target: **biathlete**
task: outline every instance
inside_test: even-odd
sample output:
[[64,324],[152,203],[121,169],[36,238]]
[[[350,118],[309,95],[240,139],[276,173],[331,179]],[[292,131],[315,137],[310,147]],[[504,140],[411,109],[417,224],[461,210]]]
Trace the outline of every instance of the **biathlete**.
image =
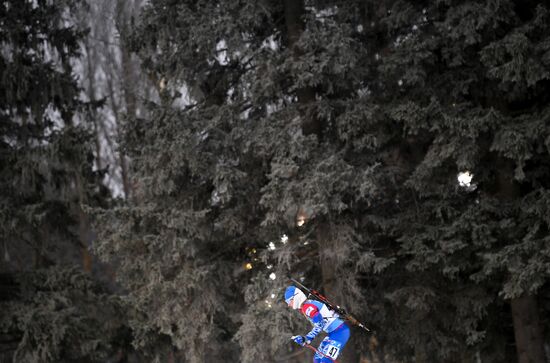
[[322,330],[328,334],[322,341],[319,346],[313,360],[314,363],[333,363],[340,353],[349,339],[350,335],[350,330],[346,323],[342,320],[338,314],[323,303],[315,300],[308,300],[306,296],[301,290],[296,287],[291,285],[285,290],[285,302],[293,309],[300,309],[301,313],[310,321],[313,326],[310,332],[303,336],[298,335],[291,338],[297,343],[302,346],[309,344]]

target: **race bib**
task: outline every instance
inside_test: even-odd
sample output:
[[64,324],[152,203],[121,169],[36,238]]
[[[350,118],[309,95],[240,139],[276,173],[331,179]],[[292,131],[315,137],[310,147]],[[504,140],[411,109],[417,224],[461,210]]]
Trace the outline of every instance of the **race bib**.
[[333,359],[336,359],[338,356],[340,351],[340,347],[336,345],[330,344],[329,344],[324,347],[324,351],[323,353],[327,356]]

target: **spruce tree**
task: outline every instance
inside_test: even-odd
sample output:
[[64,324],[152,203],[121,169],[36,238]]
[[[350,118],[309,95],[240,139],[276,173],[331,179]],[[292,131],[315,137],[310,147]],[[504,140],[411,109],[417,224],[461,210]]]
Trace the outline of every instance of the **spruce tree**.
[[[504,325],[493,320],[494,305],[507,310],[503,303],[510,304],[519,362],[544,361],[543,340],[536,298],[548,281],[546,197],[548,190],[548,109],[548,7],[541,2],[533,2],[526,7],[511,1],[495,2],[442,2],[431,6],[401,2],[387,8],[383,22],[390,36],[386,55],[381,53],[377,71],[394,85],[383,109],[385,115],[404,135],[398,160],[405,167],[403,197],[399,198],[401,208],[409,207],[406,213],[397,213],[398,239],[401,243],[399,254],[405,256],[407,270],[431,285],[425,302],[436,317],[441,310],[441,300],[467,305],[454,307],[460,320],[450,323],[451,330],[458,329],[462,336],[458,343],[472,345],[510,331],[511,315]],[[433,328],[412,340],[411,347],[430,346],[421,353],[431,359],[445,351],[433,339]],[[456,175],[466,170],[474,174],[471,184],[457,185]],[[493,353],[502,347],[495,346],[482,348]],[[445,314],[439,320],[443,327],[450,314]],[[458,345],[445,356],[462,348]],[[470,318],[461,317],[465,311]]]
[[85,33],[73,25],[71,15],[79,1],[3,1],[0,5],[0,238],[2,251],[0,311],[1,356],[18,362],[96,361],[106,357],[111,350],[111,340],[121,323],[118,299],[112,299],[80,266],[83,256],[87,256],[90,231],[86,227],[81,204],[106,205],[106,194],[100,183],[101,171],[94,171],[89,131],[81,116],[92,106],[79,101],[79,89],[71,62],[79,55],[79,41]]
[[[173,344],[191,363],[229,358],[245,362],[272,361],[292,350],[288,337],[308,327],[283,305],[281,296],[288,275],[304,278],[306,285],[317,287],[373,325],[381,350],[405,361],[469,362],[483,356],[483,361],[515,360],[514,353],[502,347],[515,343],[519,362],[541,361],[542,343],[538,315],[537,295],[548,286],[548,225],[546,196],[548,188],[548,7],[534,0],[525,7],[511,0],[491,1],[236,1],[232,2],[155,0],[146,7],[130,41],[160,92],[160,102],[150,104],[150,116],[129,120],[122,143],[132,161],[136,200],[123,206],[98,213],[99,240],[96,249],[104,258],[119,262],[119,279],[129,291],[127,302],[140,309],[133,325],[137,345],[151,350],[160,343]],[[357,351],[367,354],[369,338],[356,330],[342,362],[357,362]],[[457,174],[468,171],[474,175],[472,182],[457,182]]]
[[[526,6],[514,1],[460,2],[447,1],[434,3],[390,2],[365,10],[378,9],[378,17],[372,11],[370,37],[378,47],[372,50],[371,66],[378,82],[370,84],[372,95],[369,101],[379,111],[382,123],[393,129],[393,135],[379,134],[379,154],[391,153],[382,165],[390,177],[387,186],[396,179],[398,188],[385,188],[395,200],[382,228],[378,212],[371,223],[380,233],[379,238],[392,237],[398,244],[397,255],[407,277],[396,282],[393,292],[387,295],[392,303],[405,308],[396,310],[406,323],[406,333],[399,337],[403,348],[410,347],[417,360],[450,359],[463,352],[480,350],[484,361],[514,360],[512,352],[502,349],[507,344],[516,346],[518,362],[544,361],[540,315],[547,316],[548,311],[537,309],[537,296],[548,283],[546,196],[548,189],[548,70],[548,6],[542,2],[531,2]],[[474,175],[473,180],[457,183],[457,174],[468,171]]]
[[[287,272],[279,268],[270,270],[261,261],[260,252],[287,233],[290,242],[283,253],[299,250],[311,256],[302,271],[333,284],[337,281],[335,268],[353,267],[353,260],[348,260],[358,238],[344,213],[348,203],[366,203],[369,196],[371,165],[355,167],[345,160],[339,144],[333,142],[330,130],[319,129],[316,116],[331,111],[309,96],[315,81],[324,93],[344,96],[360,86],[360,74],[351,72],[361,55],[361,49],[351,37],[352,27],[341,29],[331,19],[326,30],[311,10],[307,20],[304,6],[292,9],[276,2],[236,2],[232,3],[155,1],[145,10],[133,41],[146,69],[162,86],[161,102],[151,106],[151,118],[131,120],[126,130],[124,148],[132,160],[136,184],[136,204],[103,213],[96,225],[102,230],[96,251],[107,258],[120,259],[119,279],[129,290],[129,299],[144,311],[137,324],[138,344],[156,343],[159,336],[168,335],[189,361],[204,361],[220,355],[237,354],[224,348],[240,326],[256,325],[251,337],[241,332],[243,361],[256,361],[260,358],[275,359],[271,347],[285,350],[291,346],[281,331],[280,321],[264,336],[262,331],[267,325],[257,319],[242,322],[239,317],[246,307],[244,288],[251,275],[260,274],[254,281],[265,281],[266,292],[251,291],[252,296],[264,296],[255,302],[271,318],[276,319],[265,298],[280,307],[281,285]],[[310,58],[325,47],[323,36],[332,36],[327,57],[304,75]],[[304,20],[314,27],[310,38],[301,40]],[[178,99],[184,88],[188,90],[191,104],[182,107]],[[307,233],[315,237],[311,242],[312,251],[303,249]],[[339,282],[354,287],[354,275]],[[338,241],[344,246],[330,253],[330,246]],[[314,256],[328,258],[321,269]],[[302,229],[296,227],[299,218],[308,220]],[[323,72],[328,74],[322,79],[314,79]],[[317,247],[315,239],[324,239]],[[267,279],[273,272],[275,281]],[[298,92],[300,101],[293,101]],[[251,344],[243,343],[252,337]]]

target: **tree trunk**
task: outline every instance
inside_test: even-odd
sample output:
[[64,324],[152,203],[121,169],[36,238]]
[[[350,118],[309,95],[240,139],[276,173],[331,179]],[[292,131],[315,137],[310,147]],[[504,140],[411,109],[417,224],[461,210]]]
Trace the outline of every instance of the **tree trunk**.
[[[317,239],[319,246],[319,252],[323,286],[325,294],[335,301],[343,301],[340,287],[338,286],[337,265],[332,252],[333,246],[333,242],[330,236],[330,229],[328,225],[319,225],[317,232]],[[293,57],[299,58],[302,52],[297,43],[304,30],[303,16],[305,11],[303,0],[284,0],[285,20],[288,46],[292,51]],[[302,120],[302,130],[305,135],[311,134],[315,134],[319,137],[321,136],[322,126],[320,120],[314,116],[314,112],[311,112],[311,106],[315,100],[315,90],[311,87],[304,87],[296,90],[296,94],[300,108]],[[350,327],[352,331],[351,337],[342,353],[338,358],[339,363],[359,363],[359,355],[355,349],[353,329]]]
[[[137,117],[137,100],[135,87],[137,80],[134,70],[134,64],[131,53],[126,43],[126,38],[128,34],[128,16],[124,1],[118,0],[116,8],[117,25],[120,35],[120,48],[121,56],[122,78],[122,87],[127,117],[132,120]],[[131,187],[128,172],[128,162],[125,154],[119,150],[119,161],[121,169],[121,174],[124,194],[126,199],[131,198]],[[121,125],[117,124],[117,129],[120,129]]]
[[415,355],[415,363],[424,363],[428,362],[428,357],[424,348],[423,344],[417,344],[415,347],[414,353]]
[[91,243],[90,238],[91,232],[91,228],[88,216],[84,212],[81,206],[78,206],[79,220],[79,237],[82,245],[81,249],[83,270],[88,273],[92,273],[93,263],[93,257],[90,251],[90,245]]
[[512,311],[517,354],[519,363],[546,363],[545,356],[542,331],[538,314],[538,308],[536,300],[533,296],[525,296],[511,300],[511,307]]
[[[519,363],[545,363],[545,357],[542,331],[538,314],[538,307],[535,297],[527,295],[517,298],[511,300],[511,309],[513,320],[517,357]],[[499,168],[500,172],[497,179],[498,187],[497,192],[500,198],[506,200],[515,199],[519,199],[521,195],[519,187],[513,180],[514,171],[512,162],[499,160]]]
[[81,175],[77,174],[75,177],[75,182],[76,192],[78,196],[78,204],[73,205],[74,211],[78,214],[79,222],[79,237],[83,270],[88,273],[92,273],[93,263],[93,257],[90,252],[91,240],[91,225],[88,217],[82,208],[86,201],[83,182]]
[[[317,239],[319,246],[319,251],[322,280],[322,284],[325,294],[335,303],[340,304],[344,301],[344,297],[342,293],[341,288],[338,283],[337,262],[334,258],[334,254],[332,250],[334,249],[334,242],[331,238],[330,227],[326,225],[318,227],[317,235]],[[359,363],[360,355],[357,351],[355,341],[360,332],[349,325],[351,334],[350,338],[338,359],[339,363]]]
[[[304,25],[301,17],[304,15],[304,5],[303,0],[285,0],[284,4],[285,10],[285,21],[286,25],[288,46],[293,52],[293,56],[296,58],[300,57],[301,51],[296,44],[304,30]],[[311,87],[303,87],[296,90],[296,94],[298,101],[302,106],[302,130],[305,135],[314,133],[320,136],[322,128],[319,120],[314,115],[310,106],[315,100],[315,90]]]
[[[96,102],[96,89],[95,78],[96,70],[95,66],[97,63],[97,57],[95,51],[89,43],[88,39],[84,42],[84,46],[86,54],[86,58],[88,82],[88,97],[90,102]],[[91,107],[90,109],[92,121],[94,132],[94,140],[96,152],[96,159],[97,169],[101,171],[102,167],[101,137],[98,124],[99,122],[97,110],[95,107]]]

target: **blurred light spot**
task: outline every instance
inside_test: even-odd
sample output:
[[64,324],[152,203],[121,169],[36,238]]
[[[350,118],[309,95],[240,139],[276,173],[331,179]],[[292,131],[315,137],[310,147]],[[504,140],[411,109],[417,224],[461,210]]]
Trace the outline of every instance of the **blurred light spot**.
[[471,186],[471,182],[473,178],[473,175],[468,171],[464,172],[460,172],[457,176],[458,182],[460,186],[465,187],[469,187]]
[[308,218],[311,214],[306,207],[300,207],[296,216],[296,223],[298,227],[299,227],[303,226],[306,222]]
[[271,280],[275,280],[276,278],[276,274],[275,273],[271,273],[269,276],[269,277]]

